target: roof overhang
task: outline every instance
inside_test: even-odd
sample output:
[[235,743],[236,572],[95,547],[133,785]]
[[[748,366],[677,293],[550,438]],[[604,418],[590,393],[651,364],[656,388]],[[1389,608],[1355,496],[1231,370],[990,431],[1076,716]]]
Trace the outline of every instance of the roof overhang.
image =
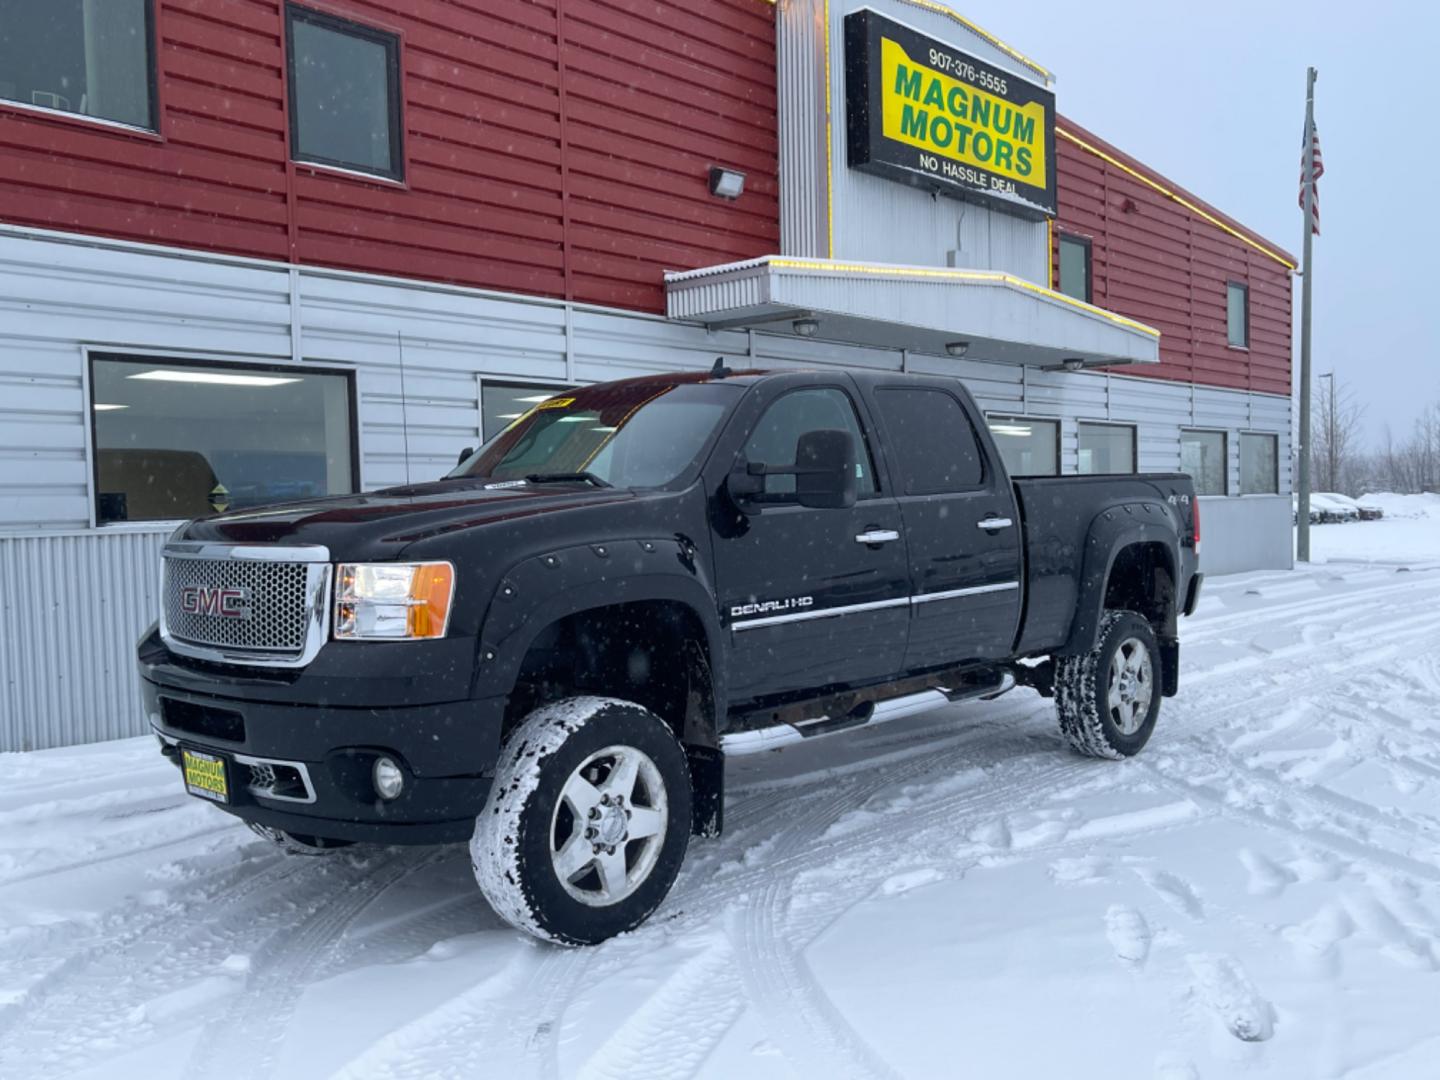
[[814,320],[818,325],[801,324],[817,339],[944,356],[957,341],[969,344],[963,355],[976,359],[1040,367],[1074,366],[1077,360],[1088,366],[1153,363],[1159,360],[1159,330],[1004,272],[768,256],[753,260],[666,274],[667,312],[671,318],[702,323],[712,328],[750,328],[793,334],[795,320]]

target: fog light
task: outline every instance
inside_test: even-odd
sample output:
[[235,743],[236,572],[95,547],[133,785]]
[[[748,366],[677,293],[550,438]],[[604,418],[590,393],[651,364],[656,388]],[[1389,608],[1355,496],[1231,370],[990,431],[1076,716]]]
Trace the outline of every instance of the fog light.
[[405,775],[396,762],[386,756],[377,759],[373,768],[373,784],[378,796],[387,801],[397,798],[404,788]]

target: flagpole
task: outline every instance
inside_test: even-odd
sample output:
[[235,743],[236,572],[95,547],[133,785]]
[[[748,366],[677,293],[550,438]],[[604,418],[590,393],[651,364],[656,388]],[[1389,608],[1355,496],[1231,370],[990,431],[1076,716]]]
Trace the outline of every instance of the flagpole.
[[1304,223],[1301,322],[1299,433],[1300,442],[1298,508],[1296,517],[1298,561],[1308,563],[1310,559],[1311,440],[1311,319],[1313,276],[1312,254],[1314,182],[1314,86],[1318,71],[1311,66],[1307,71],[1306,116],[1304,133],[1303,208]]

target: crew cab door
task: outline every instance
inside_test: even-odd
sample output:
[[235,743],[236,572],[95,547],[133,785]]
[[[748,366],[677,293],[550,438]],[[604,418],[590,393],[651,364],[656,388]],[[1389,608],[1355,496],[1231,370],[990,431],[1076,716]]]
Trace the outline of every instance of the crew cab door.
[[[879,491],[870,443],[853,401],[854,386],[838,378],[833,385],[786,385],[785,379],[758,387],[737,461],[783,467],[795,464],[797,440],[810,430],[837,429],[852,432],[857,450],[857,503],[849,509],[818,509],[794,505],[764,506],[739,514],[721,494],[723,522],[715,532],[716,589],[730,641],[729,688],[732,701],[742,702],[766,696],[886,678],[900,670],[908,627],[909,582],[898,504],[888,492]],[[768,493],[794,491],[794,477],[766,476]]]
[[978,418],[956,387],[912,383],[879,384],[874,384],[871,401],[884,429],[886,452],[903,520],[912,590],[912,619],[904,667],[908,671],[1009,657],[1016,637],[1021,609],[1021,525],[1010,481],[977,430]]

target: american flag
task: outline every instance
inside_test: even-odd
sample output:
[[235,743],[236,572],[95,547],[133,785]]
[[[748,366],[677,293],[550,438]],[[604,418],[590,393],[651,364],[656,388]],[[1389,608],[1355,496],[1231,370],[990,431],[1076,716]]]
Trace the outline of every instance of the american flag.
[[1314,235],[1320,235],[1320,218],[1318,192],[1318,180],[1324,173],[1324,169],[1317,127],[1312,122],[1309,127],[1308,138],[1302,138],[1302,156],[1299,186],[1299,204],[1303,212],[1305,201],[1305,154],[1308,146],[1309,151],[1313,156],[1311,227]]

